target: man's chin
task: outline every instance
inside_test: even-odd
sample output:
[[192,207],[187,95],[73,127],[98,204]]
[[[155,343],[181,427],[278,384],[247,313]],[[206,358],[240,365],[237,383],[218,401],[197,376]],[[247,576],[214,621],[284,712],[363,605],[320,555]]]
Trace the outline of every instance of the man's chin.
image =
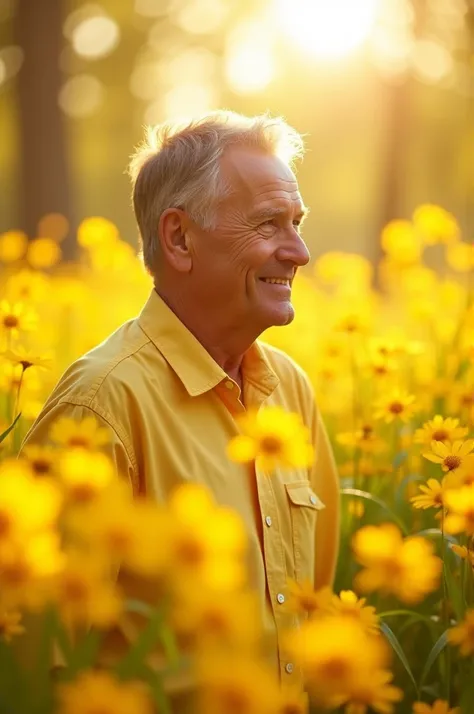
[[293,320],[295,316],[294,308],[289,301],[285,306],[281,305],[278,309],[274,309],[268,312],[265,316],[266,320],[267,328],[274,327],[284,326],[290,324]]

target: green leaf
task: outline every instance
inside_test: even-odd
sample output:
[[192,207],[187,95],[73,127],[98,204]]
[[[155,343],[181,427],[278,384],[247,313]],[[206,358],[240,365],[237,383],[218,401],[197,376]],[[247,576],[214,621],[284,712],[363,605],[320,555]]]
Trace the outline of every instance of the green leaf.
[[415,482],[423,482],[426,480],[419,474],[410,474],[403,478],[398,487],[395,494],[395,502],[398,507],[403,504],[412,507],[410,503],[407,501],[405,493],[406,488],[410,483]]
[[115,669],[116,673],[119,677],[124,679],[136,676],[137,672],[143,664],[145,658],[156,643],[160,638],[160,633],[163,628],[163,615],[160,609],[155,611],[142,631],[128,651],[118,663]]
[[127,612],[131,612],[142,615],[149,619],[153,616],[156,611],[152,606],[142,601],[134,599],[127,599],[125,603],[125,609]]
[[462,590],[459,584],[456,580],[451,570],[445,562],[443,562],[443,574],[446,584],[448,597],[458,621],[463,619],[466,607]]
[[394,469],[396,469],[404,463],[408,456],[408,451],[404,450],[395,454],[395,456],[392,463]]
[[442,634],[433,646],[429,654],[427,659],[422,673],[420,679],[419,687],[422,688],[427,677],[434,663],[441,652],[446,646],[448,642],[447,637],[447,630],[442,633]]
[[67,677],[74,678],[80,670],[91,668],[95,663],[103,637],[103,633],[95,629],[89,629],[82,638],[73,645],[69,653],[69,660],[67,664]]
[[4,432],[0,434],[0,443],[4,441],[9,434],[15,427],[17,423],[21,416],[21,411],[16,417],[13,422]]
[[411,618],[418,619],[425,622],[430,626],[433,624],[429,617],[421,613],[409,610],[400,609],[378,613],[380,618],[384,618],[398,616],[410,616]]
[[[457,540],[454,536],[444,533],[440,529],[434,528],[429,528],[420,531],[413,534],[413,536],[418,536],[430,538],[444,538],[444,540],[451,542],[449,543],[457,544]],[[448,545],[447,547],[449,552],[452,552]]]
[[149,686],[152,697],[157,707],[157,711],[161,714],[172,714],[171,706],[167,696],[160,676],[147,665],[143,664],[137,672],[137,676],[141,679],[145,680]]
[[387,505],[383,500],[372,494],[358,489],[350,488],[345,488],[340,491],[341,495],[355,496],[375,503],[386,512],[388,513],[390,517],[399,527],[405,536],[409,534],[407,527],[403,522]]
[[380,628],[383,633],[389,642],[392,648],[398,657],[413,684],[418,699],[419,697],[419,692],[417,684],[407,659],[403,650],[395,634],[385,622],[381,622]]

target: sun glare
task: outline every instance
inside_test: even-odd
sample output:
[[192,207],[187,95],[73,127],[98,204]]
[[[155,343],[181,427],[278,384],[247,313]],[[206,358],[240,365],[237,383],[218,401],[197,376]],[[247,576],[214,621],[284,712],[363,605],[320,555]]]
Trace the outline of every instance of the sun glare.
[[288,34],[305,50],[316,56],[330,59],[344,56],[362,44],[369,34],[375,19],[377,7],[381,0],[311,0],[276,0],[277,11],[284,31]]

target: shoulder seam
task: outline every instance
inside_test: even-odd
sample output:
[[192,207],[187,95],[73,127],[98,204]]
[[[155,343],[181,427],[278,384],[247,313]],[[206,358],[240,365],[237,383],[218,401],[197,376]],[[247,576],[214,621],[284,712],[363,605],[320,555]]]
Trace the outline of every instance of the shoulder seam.
[[106,379],[118,365],[138,352],[145,346],[151,342],[147,335],[146,339],[132,351],[127,352],[126,354],[117,358],[110,364],[108,366],[105,372],[98,376],[94,382],[91,385],[88,392],[92,394],[88,398],[91,403],[94,398]]
[[70,397],[65,397],[59,400],[57,404],[68,404],[72,406],[81,406],[91,410],[105,421],[116,434],[123,446],[132,465],[134,474],[134,486],[138,489],[139,485],[138,468],[136,458],[132,447],[126,433],[119,424],[117,424],[111,415],[101,406],[97,404],[92,404],[92,398]]

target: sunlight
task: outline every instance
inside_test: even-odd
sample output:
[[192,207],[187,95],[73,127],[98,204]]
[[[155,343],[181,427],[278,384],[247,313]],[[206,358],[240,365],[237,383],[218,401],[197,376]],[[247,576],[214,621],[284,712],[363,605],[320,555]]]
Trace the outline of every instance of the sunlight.
[[379,0],[333,0],[329,3],[325,0],[275,0],[280,21],[283,28],[303,49],[316,56],[330,59],[344,56],[362,44],[369,34],[374,21]]

